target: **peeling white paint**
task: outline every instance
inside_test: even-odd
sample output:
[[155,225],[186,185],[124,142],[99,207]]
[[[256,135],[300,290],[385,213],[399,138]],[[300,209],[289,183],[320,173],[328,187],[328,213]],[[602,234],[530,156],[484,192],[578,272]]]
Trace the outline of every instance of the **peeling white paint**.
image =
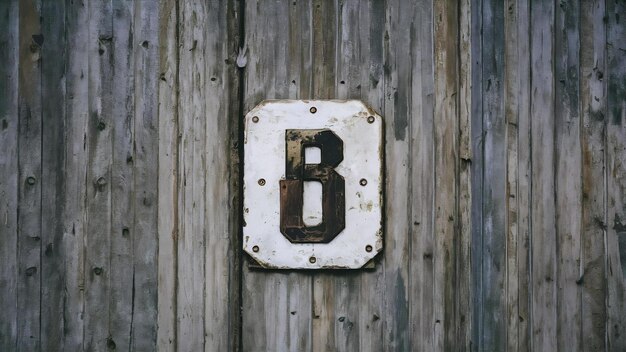
[[[265,268],[299,269],[360,268],[382,250],[383,124],[382,118],[359,101],[311,101],[278,100],[263,102],[247,114],[245,119],[244,172],[244,250]],[[346,228],[328,244],[292,244],[280,231],[280,204],[279,181],[285,177],[285,129],[316,129],[329,128],[344,141],[344,160],[334,169],[345,178],[346,210]],[[365,186],[359,184],[362,179],[368,180]],[[305,199],[305,203],[315,201],[315,199]],[[373,122],[368,121],[368,117],[375,117]],[[318,110],[311,114],[312,106]],[[310,257],[315,257],[315,263],[311,262]],[[366,251],[371,245],[371,252]]]

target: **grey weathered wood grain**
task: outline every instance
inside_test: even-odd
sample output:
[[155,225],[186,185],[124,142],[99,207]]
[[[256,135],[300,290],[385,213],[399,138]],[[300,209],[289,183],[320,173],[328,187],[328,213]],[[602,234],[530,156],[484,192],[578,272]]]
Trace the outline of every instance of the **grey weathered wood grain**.
[[203,89],[207,80],[205,68],[206,39],[206,5],[189,1],[180,3],[179,21],[179,102],[178,107],[180,143],[179,150],[179,206],[180,218],[178,240],[178,301],[177,316],[178,324],[176,340],[178,350],[202,351],[205,346],[204,332],[205,316],[205,264],[206,254],[205,181],[206,160],[205,151],[207,142],[205,138],[206,120],[206,91]]
[[542,3],[531,3],[530,26],[531,83],[530,109],[531,129],[531,179],[532,189],[531,212],[531,245],[532,323],[531,348],[541,350],[557,350],[557,306],[556,273],[557,268],[556,255],[555,173],[554,108],[554,63],[553,54],[554,4]]
[[606,149],[605,153],[607,188],[606,211],[607,279],[607,326],[608,350],[617,351],[626,349],[626,291],[626,102],[626,25],[624,21],[626,17],[626,3],[608,0],[606,4],[606,12],[605,17],[607,22],[606,43],[606,60],[608,73],[607,90]]
[[483,328],[482,319],[484,312],[482,282],[482,268],[483,248],[482,244],[483,222],[483,197],[482,190],[484,173],[483,168],[484,161],[483,156],[483,118],[482,89],[477,89],[482,86],[482,60],[478,59],[481,55],[482,47],[482,1],[477,1],[472,3],[471,12],[471,74],[472,78],[471,101],[471,144],[473,153],[471,163],[472,184],[471,189],[472,202],[471,209],[471,254],[471,289],[473,293],[472,297],[471,336],[471,351],[477,351],[481,344]]
[[235,153],[239,139],[239,120],[241,112],[238,98],[239,92],[239,76],[235,61],[235,55],[239,45],[239,3],[231,1],[210,2],[206,10],[207,32],[204,52],[211,54],[205,57],[205,93],[206,123],[204,137],[207,141],[204,152],[207,167],[204,171],[206,233],[205,284],[205,320],[204,325],[205,351],[236,350],[239,342],[240,304],[239,292],[240,272],[239,217],[241,204],[239,192],[239,155]]
[[528,48],[529,40],[528,28],[529,24],[529,4],[525,1],[508,1],[504,8],[505,44],[504,61],[504,109],[506,124],[507,163],[506,168],[507,185],[506,198],[506,226],[507,232],[506,255],[506,345],[508,350],[528,350],[529,286],[528,242],[529,238],[529,199],[530,192],[529,183],[530,122],[529,113],[529,85],[530,81],[529,52]]
[[531,220],[530,216],[532,200],[531,190],[532,185],[531,180],[532,175],[531,170],[531,128],[532,124],[530,112],[531,80],[530,31],[530,1],[521,0],[517,8],[517,38],[518,42],[517,53],[519,60],[518,91],[517,96],[519,103],[517,111],[518,117],[518,136],[517,165],[518,169],[516,198],[518,203],[517,258],[517,277],[519,281],[517,293],[517,316],[512,319],[518,318],[517,332],[518,350],[523,351],[530,350],[531,346],[530,337],[531,331],[531,276],[530,252]]
[[458,223],[459,219],[457,199],[458,191],[458,160],[459,156],[458,81],[459,64],[458,35],[458,2],[449,1],[447,2],[434,2],[433,16],[434,20],[434,89],[434,118],[435,126],[434,135],[435,173],[434,186],[436,190],[434,204],[435,245],[433,254],[434,268],[433,304],[434,308],[434,350],[456,350],[454,329],[458,308],[455,293],[459,284],[456,280],[457,243],[459,230]]
[[89,3],[89,34],[87,47],[89,68],[85,75],[88,80],[88,126],[86,141],[88,154],[86,182],[86,211],[87,220],[85,238],[85,273],[85,284],[84,333],[83,348],[89,350],[101,350],[106,348],[109,340],[110,304],[110,297],[111,259],[111,217],[112,211],[111,196],[112,180],[111,175],[112,157],[112,131],[115,119],[112,113],[113,99],[113,66],[114,61],[112,7],[112,3]]
[[[520,289],[519,282],[519,248],[520,244],[519,227],[519,219],[518,215],[520,211],[518,198],[519,170],[518,162],[519,138],[519,120],[518,111],[520,103],[518,99],[519,93],[520,57],[517,49],[520,44],[518,28],[520,10],[516,1],[507,1],[500,10],[503,12],[503,56],[504,62],[502,82],[503,88],[503,104],[505,123],[506,159],[506,191],[504,200],[506,207],[505,219],[506,237],[505,265],[506,269],[506,294],[503,298],[506,303],[506,325],[501,328],[506,330],[506,335],[502,336],[507,350],[517,351],[519,345],[518,326],[520,321],[519,316],[519,302],[517,295]],[[503,208],[498,210],[504,213]]]
[[41,223],[41,174],[42,113],[41,90],[41,47],[43,43],[40,20],[40,4],[35,0],[19,2],[19,70],[18,97],[19,111],[18,134],[18,227],[17,231],[18,241],[17,253],[18,259],[17,316],[17,350],[22,351],[38,350],[41,346],[41,323],[40,319],[41,297],[41,238],[42,234]]
[[18,112],[19,52],[18,1],[6,1],[0,3],[0,45],[3,49],[0,53],[0,60],[3,64],[0,68],[0,217],[0,288],[0,309],[3,315],[0,319],[0,350],[7,350],[15,349],[17,341],[17,320],[18,316],[17,303],[17,291],[18,281],[22,278],[18,276],[17,237],[18,181],[18,125],[19,117]]
[[607,348],[605,339],[607,310],[605,304],[607,275],[605,265],[606,180],[604,176],[605,168],[605,123],[607,115],[607,103],[606,80],[607,70],[605,49],[606,31],[603,20],[605,1],[582,1],[580,11],[580,96],[582,170],[581,267],[578,283],[582,284],[581,319],[582,350],[602,350]]
[[58,270],[63,270],[65,275],[63,316],[64,346],[67,350],[81,350],[83,346],[84,331],[85,277],[85,241],[87,233],[86,191],[93,184],[87,180],[87,169],[88,151],[85,143],[88,131],[89,103],[89,81],[88,77],[89,63],[89,34],[88,27],[89,9],[81,4],[76,3],[66,7],[66,31],[74,35],[67,35],[67,64],[65,72],[66,88],[65,159],[65,200],[63,220],[64,224],[63,255],[64,265]]
[[[590,0],[581,2],[477,1],[247,1],[227,0],[202,3],[190,1],[71,1],[61,3],[29,0],[1,2],[0,169],[0,350],[293,350],[621,350],[625,349],[626,284],[625,131],[625,8],[621,1]],[[255,271],[247,267],[240,248],[240,128],[242,114],[265,98],[361,99],[386,117],[386,248],[371,271],[304,272]],[[240,54],[248,64],[238,70],[234,59]]]
[[134,116],[133,132],[134,178],[133,182],[134,206],[133,232],[129,234],[132,239],[133,262],[132,267],[132,286],[126,288],[132,293],[132,314],[130,328],[130,349],[140,351],[154,350],[156,345],[157,327],[157,266],[158,244],[157,228],[158,166],[158,87],[159,19],[158,2],[135,1],[133,50],[131,52],[135,59],[134,66],[134,111],[131,111]]
[[[383,271],[383,281],[381,293],[384,305],[381,318],[383,326],[382,339],[384,350],[408,350],[411,342],[433,346],[433,267],[434,233],[426,231],[434,229],[432,211],[427,210],[433,202],[431,190],[434,184],[428,179],[412,179],[413,165],[418,160],[426,163],[426,167],[419,172],[432,174],[432,155],[434,148],[431,143],[414,154],[412,147],[424,133],[432,136],[433,101],[424,102],[421,119],[412,120],[412,108],[415,100],[421,101],[427,93],[433,93],[433,65],[432,54],[426,59],[417,53],[410,44],[413,39],[423,44],[423,50],[433,52],[432,6],[430,2],[424,4],[425,10],[420,13],[413,2],[392,1],[385,7],[384,66],[384,102],[382,115],[385,120],[385,164],[387,169],[397,171],[385,173],[385,234],[381,265],[376,269]],[[416,322],[418,328],[427,330],[423,342],[410,340],[409,320],[413,313],[409,299],[415,299],[419,309],[426,309],[421,312],[422,318]],[[414,268],[409,265],[413,249],[430,253],[426,261],[424,255],[417,254],[418,261]],[[411,188],[416,181],[422,182],[416,191],[423,192],[420,198],[413,200]],[[412,240],[423,234],[423,242],[412,247]],[[413,271],[417,279],[423,274],[423,281],[413,281],[410,276]],[[417,34],[416,25],[425,30],[422,35]],[[414,201],[427,203],[429,207],[422,207]],[[421,24],[413,22],[415,17],[420,20]],[[423,224],[416,226],[413,221]],[[418,57],[413,61],[413,53]],[[413,86],[418,81],[421,85]]]
[[[390,3],[387,10],[393,20],[387,22],[390,34],[389,45],[386,62],[394,64],[395,70],[385,78],[386,94],[385,115],[387,123],[387,141],[393,143],[394,150],[387,150],[387,154],[396,153],[400,155],[386,158],[396,160],[396,167],[402,167],[403,154],[408,154],[410,168],[407,176],[388,178],[395,180],[396,184],[388,184],[387,194],[404,194],[400,190],[408,186],[410,192],[405,199],[387,198],[386,218],[388,224],[386,234],[393,237],[398,244],[402,244],[402,231],[392,231],[396,226],[410,234],[408,247],[387,248],[385,260],[398,266],[387,269],[389,273],[402,272],[403,265],[408,267],[405,277],[389,275],[386,279],[388,283],[401,279],[405,281],[407,286],[406,302],[399,302],[408,306],[408,319],[390,324],[393,329],[402,329],[406,337],[404,349],[434,350],[434,339],[433,330],[436,320],[434,313],[434,254],[435,227],[433,214],[435,187],[434,183],[435,167],[435,147],[432,141],[435,126],[434,85],[434,29],[433,2],[428,1],[421,6],[413,5],[407,8],[399,6],[400,2]],[[394,135],[402,123],[402,114],[409,122],[409,134],[404,145]],[[397,310],[385,317],[393,321],[402,315],[403,306],[397,306]],[[409,211],[406,216],[401,210],[404,201],[409,203]],[[385,297],[386,301],[392,301],[403,295],[400,290],[395,296]],[[404,262],[391,258],[405,251]],[[388,99],[396,88],[401,99]],[[387,161],[387,175],[391,175],[391,164]],[[398,333],[385,330],[392,337]],[[406,49],[406,41],[414,43]],[[407,186],[403,186],[402,182],[408,182]],[[394,225],[389,220],[399,223]]]
[[59,3],[42,2],[40,23],[43,42],[41,49],[41,67],[42,131],[41,142],[42,146],[41,201],[41,224],[42,228],[41,243],[42,252],[41,259],[41,349],[51,351],[64,349],[63,326],[57,319],[63,314],[63,283],[65,279],[65,271],[60,269],[64,263],[63,242],[64,233],[62,215],[65,202],[65,137],[65,89],[64,78],[66,59],[65,4]]
[[134,185],[134,165],[135,161],[134,144],[135,101],[133,92],[136,88],[134,84],[134,67],[135,57],[133,48],[136,25],[134,18],[134,2],[113,2],[112,15],[113,26],[112,33],[112,63],[113,68],[112,97],[112,116],[111,123],[112,133],[111,188],[111,218],[109,288],[109,301],[108,346],[127,350],[130,346],[132,329],[131,324],[133,320],[133,287],[134,283],[133,254],[133,242],[136,232],[133,222],[135,213],[135,206],[133,197]]
[[481,80],[483,120],[483,157],[486,161],[483,168],[482,193],[482,219],[483,223],[482,234],[482,251],[488,259],[482,262],[482,297],[484,307],[482,319],[483,335],[478,349],[493,350],[505,350],[507,325],[505,317],[506,295],[502,295],[502,288],[506,287],[507,267],[507,247],[506,210],[507,201],[506,166],[506,136],[507,128],[504,104],[504,73],[505,41],[504,2],[497,1],[482,1],[482,29],[481,50],[482,76]]
[[179,215],[178,202],[178,155],[178,50],[178,5],[175,0],[161,2],[159,33],[160,40],[159,47],[159,97],[158,106],[159,110],[158,143],[159,156],[158,161],[159,172],[158,183],[158,285],[158,317],[157,350],[162,351],[176,351],[177,307],[177,268],[178,262],[177,253],[178,247],[177,243]]
[[556,288],[558,336],[556,349],[573,351],[581,349],[581,317],[580,313],[581,291],[578,282],[580,275],[581,231],[582,157],[580,140],[579,85],[579,27],[580,9],[576,2],[562,3],[555,8],[554,39],[554,75],[555,165],[556,227],[557,258]]
[[458,181],[458,194],[457,204],[458,212],[457,233],[458,239],[455,245],[457,255],[455,279],[457,283],[455,302],[456,317],[454,323],[454,329],[457,336],[455,343],[455,349],[462,351],[471,350],[471,318],[473,311],[471,302],[473,297],[471,278],[472,207],[472,196],[471,191],[472,185],[471,162],[473,154],[472,143],[471,119],[472,101],[471,91],[472,83],[472,52],[471,48],[472,28],[472,1],[466,0],[459,2],[458,55],[458,101],[457,105],[459,133],[459,154],[457,159]]

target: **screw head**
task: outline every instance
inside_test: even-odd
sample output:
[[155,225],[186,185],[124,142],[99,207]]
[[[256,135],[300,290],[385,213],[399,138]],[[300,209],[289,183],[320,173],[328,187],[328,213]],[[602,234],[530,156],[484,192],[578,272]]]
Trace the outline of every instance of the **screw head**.
[[257,116],[253,116],[252,118],[252,122],[255,123],[257,123],[259,121],[259,117]]
[[255,245],[255,247],[254,245],[252,249],[254,253],[259,252],[259,246]]
[[309,262],[313,264],[316,263],[316,257],[312,256],[309,258]]
[[367,245],[365,248],[367,252],[372,252],[373,248],[371,245]]
[[261,186],[264,186],[266,184],[266,180],[262,178],[258,180],[258,184]]
[[315,107],[311,107],[310,110],[311,113],[314,114],[317,112],[317,108]]
[[361,186],[366,186],[367,184],[367,180],[363,178],[363,179],[360,180],[359,183]]
[[27,183],[32,186],[33,185],[37,182],[36,181],[35,177],[31,176],[30,176],[28,177],[27,178]]
[[374,116],[370,116],[367,118],[367,122],[371,124],[375,121],[375,120]]

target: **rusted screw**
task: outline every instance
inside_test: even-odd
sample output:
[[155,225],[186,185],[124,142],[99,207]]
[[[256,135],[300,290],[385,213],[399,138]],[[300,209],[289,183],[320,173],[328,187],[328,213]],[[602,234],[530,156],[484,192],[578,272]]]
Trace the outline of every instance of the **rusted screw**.
[[255,123],[257,123],[259,121],[259,117],[257,116],[253,116],[252,118],[252,122]]
[[313,264],[316,262],[316,257],[312,256],[309,258],[309,262]]
[[266,180],[262,178],[258,180],[258,184],[261,186],[264,186],[266,184]]
[[317,112],[317,108],[315,107],[311,107],[310,110],[311,113],[314,114]]
[[367,184],[367,180],[363,178],[363,179],[360,180],[359,183],[361,186],[366,186]]
[[365,248],[367,252],[371,252],[373,249],[374,248],[370,245],[367,245]]
[[27,177],[27,180],[26,180],[28,184],[32,186],[33,185],[37,182],[36,181],[35,177],[31,176]]
[[370,116],[367,118],[367,122],[371,124],[371,122],[372,124],[375,120],[374,116]]
[[259,246],[255,245],[255,247],[254,245],[252,249],[254,253],[259,252]]

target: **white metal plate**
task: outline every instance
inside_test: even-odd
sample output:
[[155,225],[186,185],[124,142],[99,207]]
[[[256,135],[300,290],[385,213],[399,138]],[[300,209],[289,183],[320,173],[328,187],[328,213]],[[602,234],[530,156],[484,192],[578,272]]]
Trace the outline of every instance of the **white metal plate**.
[[[269,100],[261,103],[245,116],[244,155],[244,210],[243,249],[263,267],[278,269],[325,269],[338,268],[353,269],[360,268],[382,250],[383,243],[382,239],[383,135],[383,120],[379,115],[359,101],[333,101]],[[329,243],[292,243],[280,232],[280,180],[285,178],[286,159],[285,135],[286,129],[331,129],[343,142],[343,161],[334,169],[345,179],[345,229]],[[304,208],[313,209],[307,222],[318,223],[322,215],[315,203],[320,201],[315,195],[316,187],[307,187],[305,182]],[[307,164],[317,157],[315,150],[306,150]],[[368,180],[366,185],[361,184],[362,179]]]

